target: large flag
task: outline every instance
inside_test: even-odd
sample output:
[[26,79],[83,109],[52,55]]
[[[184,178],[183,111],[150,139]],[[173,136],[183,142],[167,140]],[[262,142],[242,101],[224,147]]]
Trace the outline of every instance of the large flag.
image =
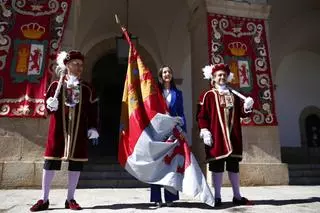
[[128,172],[139,180],[146,183],[163,185],[167,188],[176,190],[191,196],[199,198],[203,202],[214,207],[214,198],[201,170],[194,156],[190,150],[185,134],[177,124],[177,119],[168,115],[166,105],[162,96],[148,68],[144,66],[140,56],[129,38],[125,29],[123,28],[124,33],[130,45],[127,74],[123,94],[120,127],[120,135],[118,159],[120,163]]

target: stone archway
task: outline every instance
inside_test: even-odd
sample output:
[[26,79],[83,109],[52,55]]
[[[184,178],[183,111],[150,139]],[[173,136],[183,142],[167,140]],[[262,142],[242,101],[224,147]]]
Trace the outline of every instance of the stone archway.
[[[90,188],[121,187],[125,186],[146,187],[146,185],[132,177],[123,170],[117,161],[118,133],[119,127],[121,102],[126,71],[127,69],[127,64],[118,64],[116,53],[116,40],[114,36],[95,43],[87,52],[83,51],[86,56],[85,68],[87,71],[83,77],[87,81],[92,82],[98,93],[100,99],[99,103],[100,133],[100,143],[96,146],[89,145],[89,162],[85,165],[84,170],[81,174],[78,188]],[[157,72],[155,61],[151,55],[141,44],[137,48],[146,66],[151,69],[155,77]]]
[[104,55],[109,51],[116,48],[116,43],[115,38],[111,37],[98,42],[87,52],[85,54],[85,71],[87,72],[84,72],[83,77],[86,80],[90,82],[92,81],[92,70],[97,61]]
[[[115,37],[109,37],[96,42],[87,52],[84,52],[86,60],[85,61],[85,68],[86,72],[83,74],[83,78],[88,81],[91,82],[92,78],[92,70],[97,61],[107,53],[111,51],[115,51],[116,47],[116,41]],[[139,43],[137,47],[138,50],[141,57],[142,57],[143,61],[147,67],[151,70],[153,76],[157,76],[157,65],[154,58],[152,56],[147,50],[144,46]]]
[[[91,159],[100,160],[106,157],[113,157],[117,156],[118,138],[118,134],[120,117],[121,101],[123,92],[123,88],[127,67],[127,63],[118,62],[116,51],[116,41],[115,37],[111,37],[96,43],[86,54],[85,69],[86,71],[83,76],[84,79],[92,83],[97,92],[99,99],[99,119],[100,141],[99,146],[89,146],[89,158],[91,155]],[[137,48],[145,64],[152,72],[155,78],[156,77],[157,71],[156,65],[152,57],[149,53],[143,46],[138,44]]]

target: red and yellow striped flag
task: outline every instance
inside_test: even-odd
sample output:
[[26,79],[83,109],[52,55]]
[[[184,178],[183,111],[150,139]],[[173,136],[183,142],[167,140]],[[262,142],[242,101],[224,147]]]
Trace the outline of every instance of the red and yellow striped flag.
[[131,155],[136,144],[141,134],[148,125],[154,116],[158,113],[166,114],[167,109],[163,98],[156,83],[153,78],[151,73],[147,67],[143,63],[140,56],[134,46],[130,44],[127,74],[124,87],[122,102],[120,125],[119,159],[120,165],[125,166],[127,157]]
[[146,183],[163,185],[170,188],[198,198],[205,203],[212,206],[214,205],[214,198],[198,164],[189,147],[186,136],[182,130],[177,124],[177,120],[168,114],[167,106],[161,92],[159,90],[157,84],[153,79],[152,75],[148,68],[144,65],[139,54],[130,40],[127,32],[123,29],[125,35],[130,45],[127,74],[123,93],[121,114],[118,159],[121,165],[132,175],[139,180]]

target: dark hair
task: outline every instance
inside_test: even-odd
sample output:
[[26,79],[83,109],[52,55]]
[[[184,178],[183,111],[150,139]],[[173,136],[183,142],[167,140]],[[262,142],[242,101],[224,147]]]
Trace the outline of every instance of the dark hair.
[[169,68],[170,72],[171,70],[172,78],[170,82],[170,87],[172,88],[176,88],[176,86],[173,75],[173,70],[170,66],[166,65],[162,65],[159,70],[158,73],[158,85],[161,90],[164,88],[164,83],[162,77],[163,69],[165,68]]

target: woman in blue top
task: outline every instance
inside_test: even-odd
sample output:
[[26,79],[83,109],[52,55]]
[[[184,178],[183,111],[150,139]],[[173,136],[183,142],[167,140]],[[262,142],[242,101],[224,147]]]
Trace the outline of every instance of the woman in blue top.
[[[158,75],[158,83],[160,91],[161,91],[169,109],[169,114],[172,116],[178,116],[182,118],[183,122],[182,128],[186,133],[186,123],[184,114],[183,101],[183,96],[181,91],[177,89],[173,77],[172,70],[169,66],[165,65],[160,68]],[[159,207],[163,206],[161,195],[161,185],[157,185],[151,184],[151,202],[153,202]],[[165,189],[164,190],[164,196],[167,206],[172,206],[174,200],[179,200],[179,195],[178,191],[174,194]]]

